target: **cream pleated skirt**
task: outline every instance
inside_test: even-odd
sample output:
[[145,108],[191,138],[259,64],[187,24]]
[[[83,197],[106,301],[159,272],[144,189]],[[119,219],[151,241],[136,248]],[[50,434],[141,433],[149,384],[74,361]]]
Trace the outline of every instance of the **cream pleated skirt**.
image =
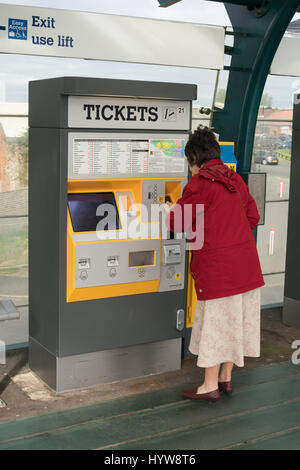
[[260,288],[242,294],[221,298],[197,302],[189,348],[191,353],[198,356],[197,362],[197,366],[202,367],[211,367],[226,362],[232,362],[238,366],[244,366],[244,356],[256,357],[260,357]]

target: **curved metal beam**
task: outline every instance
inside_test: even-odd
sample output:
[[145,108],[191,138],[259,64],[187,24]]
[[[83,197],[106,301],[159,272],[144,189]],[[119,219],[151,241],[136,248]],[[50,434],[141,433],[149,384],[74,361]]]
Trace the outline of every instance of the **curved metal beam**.
[[[233,49],[228,47],[224,50],[232,55],[231,66],[226,68],[230,71],[224,108],[213,115],[213,126],[220,135],[220,139],[224,141],[234,141],[236,145],[236,154],[238,162],[238,171],[244,173],[250,172],[257,116],[262,95],[267,77],[275,54],[288,25],[299,7],[299,0],[227,0],[224,4],[232,24],[234,39]],[[159,0],[160,6],[167,7],[182,0]],[[215,2],[220,0],[208,0]]]
[[234,45],[232,51],[232,57],[228,82],[227,91],[224,109],[214,114],[213,126],[220,135],[220,140],[229,141],[235,141],[239,172],[246,173],[250,172],[257,116],[264,87],[274,56],[287,27],[296,11],[299,5],[299,0],[272,0],[268,10],[263,17],[258,17],[256,12],[241,6],[225,4],[226,9],[231,21],[234,32]]

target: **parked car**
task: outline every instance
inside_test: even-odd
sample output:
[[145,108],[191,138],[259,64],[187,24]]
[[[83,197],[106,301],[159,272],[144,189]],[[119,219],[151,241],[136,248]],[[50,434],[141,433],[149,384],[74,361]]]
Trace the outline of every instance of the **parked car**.
[[257,151],[254,156],[254,162],[260,164],[267,165],[278,165],[278,154],[274,152],[266,150],[259,150],[261,151]]

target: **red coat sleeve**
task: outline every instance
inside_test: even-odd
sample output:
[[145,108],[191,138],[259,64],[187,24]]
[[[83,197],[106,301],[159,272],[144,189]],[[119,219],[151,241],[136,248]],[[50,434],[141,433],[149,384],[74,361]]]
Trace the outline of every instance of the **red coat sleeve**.
[[176,233],[189,232],[192,228],[195,222],[196,218],[197,208],[196,204],[200,204],[198,203],[196,195],[187,185],[184,189],[182,196],[173,207],[166,219],[166,224],[169,230]]

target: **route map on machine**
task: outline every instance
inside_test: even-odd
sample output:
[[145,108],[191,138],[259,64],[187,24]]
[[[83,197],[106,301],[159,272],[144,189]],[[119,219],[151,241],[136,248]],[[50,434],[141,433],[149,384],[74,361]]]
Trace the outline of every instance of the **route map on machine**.
[[184,172],[184,155],[185,139],[117,139],[83,138],[74,138],[73,143],[73,175],[117,174],[131,174],[144,173],[148,174],[159,173],[180,173]]

